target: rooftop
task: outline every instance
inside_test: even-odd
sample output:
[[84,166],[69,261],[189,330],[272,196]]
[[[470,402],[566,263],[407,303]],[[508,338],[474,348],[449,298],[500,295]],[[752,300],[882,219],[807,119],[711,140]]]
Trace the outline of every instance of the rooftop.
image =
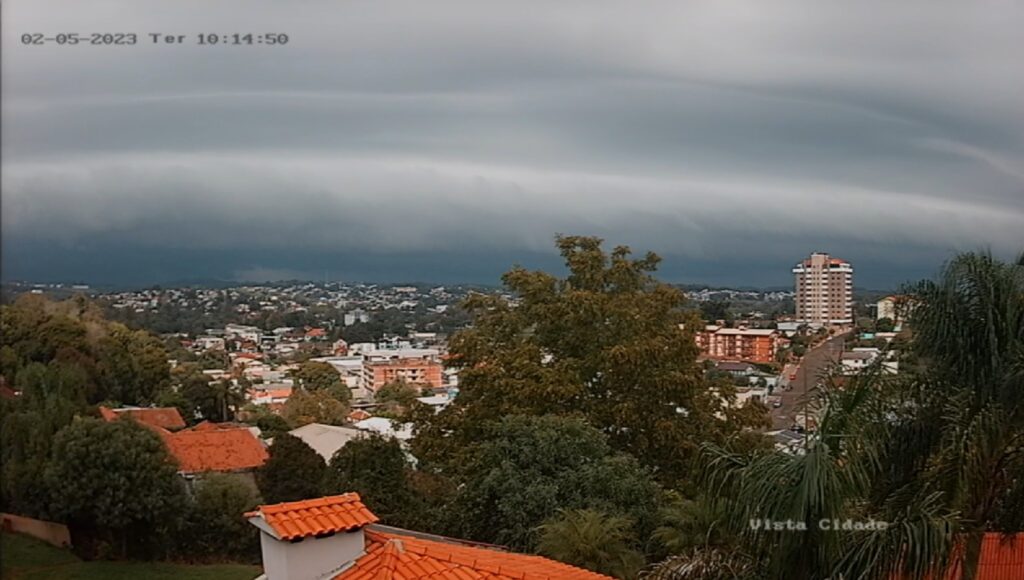
[[225,427],[210,423],[198,425],[195,429],[163,434],[163,437],[169,450],[179,464],[179,470],[185,473],[198,473],[210,471],[226,472],[257,468],[267,461],[268,455],[263,443],[246,427]]
[[101,415],[105,420],[110,421],[123,416],[129,417],[141,423],[165,429],[183,429],[186,425],[177,408],[172,407],[160,408],[150,408],[132,407],[117,409],[112,409],[101,406],[99,410]]
[[350,531],[378,521],[377,517],[368,510],[356,492],[307,500],[260,506],[255,511],[244,514],[249,518],[262,518],[281,540],[294,540]]
[[607,580],[607,576],[539,556],[511,553],[496,549],[462,545],[396,533],[385,533],[371,529],[366,532],[366,555],[358,559],[353,566],[336,576],[333,580],[368,580],[382,578],[458,580],[482,579],[493,580],[531,579],[540,580]]
[[370,434],[363,430],[352,428],[312,423],[289,431],[290,434],[300,439],[325,459],[325,461],[330,461],[335,453],[345,445],[352,440],[366,437]]

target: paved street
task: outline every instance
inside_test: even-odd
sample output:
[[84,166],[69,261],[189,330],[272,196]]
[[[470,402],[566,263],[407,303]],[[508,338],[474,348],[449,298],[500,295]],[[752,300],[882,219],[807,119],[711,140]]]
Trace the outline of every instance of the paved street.
[[[807,352],[799,366],[787,365],[780,380],[780,386],[772,394],[781,397],[782,407],[771,409],[772,423],[772,429],[787,429],[794,424],[794,417],[800,410],[805,392],[813,387],[817,378],[829,365],[837,360],[841,353],[845,339],[849,335],[845,334],[833,337]],[[790,381],[789,376],[795,373],[795,380]]]

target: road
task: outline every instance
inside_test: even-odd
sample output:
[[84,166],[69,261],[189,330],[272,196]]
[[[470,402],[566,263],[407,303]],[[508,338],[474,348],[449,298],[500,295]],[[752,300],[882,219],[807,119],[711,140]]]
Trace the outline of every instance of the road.
[[[808,351],[798,365],[786,365],[779,383],[780,386],[773,391],[773,395],[781,397],[782,407],[771,409],[772,429],[789,429],[794,423],[796,414],[801,410],[805,393],[815,385],[817,379],[827,367],[838,359],[842,352],[847,333],[829,339]],[[789,382],[789,376],[795,372],[795,380]]]

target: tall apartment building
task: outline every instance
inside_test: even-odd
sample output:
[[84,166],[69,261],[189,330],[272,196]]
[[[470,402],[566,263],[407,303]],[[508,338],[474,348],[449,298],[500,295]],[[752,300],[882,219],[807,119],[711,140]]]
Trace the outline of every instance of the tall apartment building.
[[798,321],[810,324],[848,324],[853,322],[853,267],[849,262],[823,253],[813,253],[810,257],[797,264],[792,271],[795,276],[796,306],[796,317]]

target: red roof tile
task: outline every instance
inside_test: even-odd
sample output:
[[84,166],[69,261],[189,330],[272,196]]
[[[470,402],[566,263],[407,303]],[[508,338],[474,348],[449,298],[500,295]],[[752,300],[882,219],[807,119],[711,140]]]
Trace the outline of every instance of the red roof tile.
[[361,409],[355,409],[350,412],[348,416],[349,420],[354,421],[361,421],[373,417],[373,415],[365,410]]
[[[1008,536],[1000,533],[991,532],[985,534],[982,540],[978,566],[974,580],[1019,580],[1024,578],[1024,533],[1015,533]],[[927,575],[925,580],[960,580],[963,575],[962,567],[963,563],[962,556],[963,545],[961,542],[955,549],[952,559],[952,563],[945,572],[937,575]],[[900,580],[904,577],[899,574],[894,574],[891,580]]]
[[106,421],[113,421],[119,417],[126,416],[146,425],[168,429],[180,429],[185,427],[186,425],[177,408],[172,407],[162,408],[136,408],[110,409],[100,405],[99,412]]
[[[1019,580],[1024,578],[1024,533],[1013,534],[1008,537],[999,533],[986,533],[982,541],[978,567],[974,580]],[[961,567],[963,561],[958,558],[941,578],[945,580],[959,580],[962,574]]]
[[337,495],[308,500],[261,506],[255,511],[246,514],[247,517],[262,517],[282,540],[291,540],[353,530],[378,521],[377,517],[365,507],[357,493]]
[[219,428],[214,424],[200,429],[170,433],[164,436],[168,449],[178,462],[180,471],[187,473],[197,473],[211,471],[234,471],[259,467],[267,460],[268,455],[263,443],[246,428],[242,427]]
[[108,422],[115,421],[118,417],[118,415],[108,408],[104,406],[99,406],[99,411],[103,419]]
[[375,580],[383,578],[410,580],[422,579],[453,580],[471,580],[475,579],[496,580],[528,579],[541,580],[609,580],[607,576],[538,556],[504,552],[500,550],[456,544],[391,533],[366,530],[366,555],[358,559],[354,565],[335,577],[334,580]]

